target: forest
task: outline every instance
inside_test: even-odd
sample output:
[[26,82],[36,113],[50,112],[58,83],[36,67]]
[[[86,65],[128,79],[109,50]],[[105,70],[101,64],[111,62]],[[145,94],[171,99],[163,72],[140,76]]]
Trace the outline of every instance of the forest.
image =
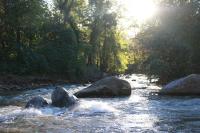
[[139,24],[133,19],[129,29],[132,25],[132,30],[137,30],[136,34],[130,36],[127,32],[127,28],[123,28],[123,23],[120,22],[123,17],[123,7],[116,3],[117,0],[53,0],[51,6],[48,1],[40,0],[0,0],[0,74],[26,75],[59,76],[71,80],[83,80],[87,81],[96,78],[105,74],[113,75],[120,74],[142,73],[147,75],[151,78],[159,78],[160,83],[165,83],[192,73],[200,73],[200,36],[200,0],[156,0],[159,12],[149,19],[145,23]]

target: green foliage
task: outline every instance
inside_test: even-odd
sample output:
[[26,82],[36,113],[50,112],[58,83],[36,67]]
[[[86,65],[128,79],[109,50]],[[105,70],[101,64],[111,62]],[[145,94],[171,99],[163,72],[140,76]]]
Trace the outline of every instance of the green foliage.
[[57,75],[73,80],[81,79],[88,80],[101,77],[103,72],[112,73],[121,73],[125,70],[128,63],[125,52],[126,50],[126,45],[122,44],[123,40],[122,36],[118,34],[117,27],[117,16],[115,12],[109,12],[112,5],[112,1],[102,0],[103,1],[95,0],[90,0],[88,5],[86,1],[78,0],[54,0],[54,8],[49,9],[46,2],[42,0],[2,0],[0,3],[0,64],[1,62],[0,71],[2,73],[26,74]]
[[199,73],[200,71],[199,67],[200,57],[199,50],[200,52],[200,38],[196,36],[198,36],[200,32],[199,21],[200,17],[199,10],[200,5],[198,1],[191,1],[173,0],[168,1],[162,1],[161,4],[163,8],[162,12],[157,18],[154,24],[150,24],[149,27],[140,32],[137,36],[137,41],[134,42],[140,46],[138,49],[143,52],[144,56],[141,60],[139,60],[140,67],[142,67],[144,72],[150,76],[155,76],[159,78],[160,82],[165,83],[172,80],[176,79],[191,73]]
[[[35,61],[35,59],[41,58],[34,51],[34,46],[38,43],[41,38],[40,37],[40,33],[39,29],[43,24],[45,20],[44,16],[48,14],[46,5],[44,4],[42,0],[36,1],[31,1],[31,2],[23,0],[4,0],[2,1],[1,2],[1,7],[2,11],[0,15],[1,20],[0,23],[0,54],[2,55],[0,59],[1,64],[3,64],[1,68],[1,72],[6,72],[19,74],[30,73],[35,70],[37,65],[35,63],[40,61]],[[39,63],[37,64],[39,65],[43,62]]]

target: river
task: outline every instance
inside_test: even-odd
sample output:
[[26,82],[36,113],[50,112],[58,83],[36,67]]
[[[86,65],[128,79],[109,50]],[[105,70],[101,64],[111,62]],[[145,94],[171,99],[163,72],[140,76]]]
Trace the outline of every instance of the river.
[[[79,132],[90,133],[127,133],[131,132],[136,133],[188,133],[200,133],[200,97],[181,96],[160,96],[155,93],[159,91],[160,87],[150,83],[145,75],[138,74],[134,74],[128,77],[126,76],[119,77],[127,80],[131,83],[132,89],[132,95],[129,97],[107,98],[86,98],[80,99],[79,104],[76,105],[70,108],[64,108],[48,107],[40,109],[24,109],[25,104],[31,97],[39,95],[46,98],[50,103],[50,98],[54,87],[38,88],[39,89],[24,92],[10,96],[0,96],[0,132],[4,132],[41,133],[75,133]],[[82,89],[87,86],[75,84],[68,84],[64,87],[72,94]]]

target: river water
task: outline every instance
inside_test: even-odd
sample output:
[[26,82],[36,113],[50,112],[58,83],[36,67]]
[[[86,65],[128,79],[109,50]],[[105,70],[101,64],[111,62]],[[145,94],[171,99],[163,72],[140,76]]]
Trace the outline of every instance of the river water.
[[[79,104],[69,108],[64,108],[48,107],[40,109],[24,109],[25,104],[31,97],[39,95],[46,98],[50,102],[50,97],[54,87],[40,88],[34,90],[28,91],[12,96],[0,96],[0,132],[5,132],[40,133],[76,133],[80,132],[89,133],[127,133],[131,132],[136,133],[188,133],[200,133],[200,97],[192,97],[186,96],[182,97],[168,96],[160,96],[155,93],[159,91],[160,87],[150,83],[145,75],[134,74],[128,77],[126,76],[119,77],[130,81],[132,88],[132,94],[130,97],[108,98],[88,98],[80,99]],[[64,87],[72,94],[87,86],[81,85],[69,84]]]

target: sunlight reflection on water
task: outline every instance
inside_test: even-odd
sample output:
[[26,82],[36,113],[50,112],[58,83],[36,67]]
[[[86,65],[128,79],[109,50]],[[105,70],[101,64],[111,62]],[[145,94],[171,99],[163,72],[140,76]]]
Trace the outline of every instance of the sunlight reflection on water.
[[[45,97],[49,102],[53,87],[45,88],[41,88],[36,90],[28,91],[13,97],[9,97],[1,96],[0,103],[7,101],[6,104],[1,104],[4,106],[0,106],[0,131],[5,131],[9,130],[15,132],[45,132],[52,133],[57,132],[61,133],[72,132],[87,132],[95,133],[104,132],[108,133],[113,132],[132,132],[137,133],[145,132],[149,133],[158,132],[160,133],[173,132],[187,133],[200,132],[200,97],[174,97],[154,95],[150,94],[157,91],[161,88],[153,84],[149,83],[146,76],[134,74],[128,77],[126,76],[119,77],[128,80],[133,88],[131,97],[107,98],[90,98],[80,99],[80,103],[70,108],[64,108],[48,107],[40,109],[24,109],[22,106],[32,97],[38,95]],[[65,85],[66,89],[71,93],[77,92],[79,90],[85,88],[85,86],[79,85]],[[18,103],[18,107],[14,104]]]

